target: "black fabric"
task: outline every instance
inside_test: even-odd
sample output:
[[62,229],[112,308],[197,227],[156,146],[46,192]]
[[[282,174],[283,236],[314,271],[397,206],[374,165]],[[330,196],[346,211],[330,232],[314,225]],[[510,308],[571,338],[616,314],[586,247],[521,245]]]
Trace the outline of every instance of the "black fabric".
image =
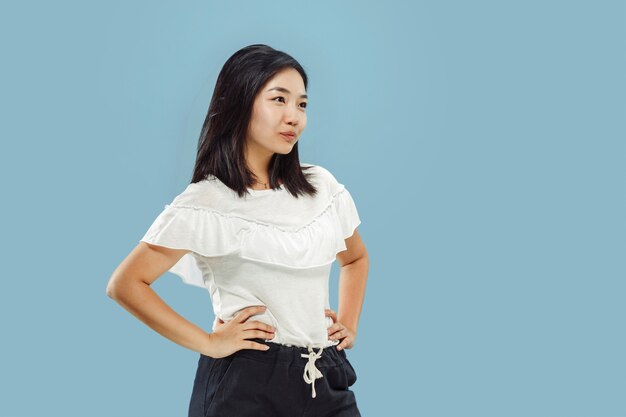
[[[256,338],[250,340],[270,346],[268,351],[244,349],[223,358],[214,358],[201,354],[199,360],[189,407],[188,417],[361,417],[354,393],[350,388],[357,380],[356,372],[350,363],[344,350],[337,350],[335,346],[324,348],[321,357],[315,360],[315,367],[319,369],[323,377],[314,380],[316,397],[312,399],[312,386],[304,381],[304,369],[309,359],[300,355],[309,353],[307,348],[277,344]],[[318,352],[320,348],[314,348],[314,352]]]

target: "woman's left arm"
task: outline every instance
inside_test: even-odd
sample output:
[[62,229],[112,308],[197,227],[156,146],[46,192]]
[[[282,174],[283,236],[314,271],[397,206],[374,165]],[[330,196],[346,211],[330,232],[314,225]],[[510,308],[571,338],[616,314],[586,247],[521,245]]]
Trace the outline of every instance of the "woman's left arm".
[[351,348],[354,344],[366,289],[366,285],[369,266],[369,259],[367,250],[356,228],[353,235],[345,240],[347,249],[337,254],[337,260],[341,267],[339,281],[339,309],[338,316],[331,311],[326,313],[333,318],[334,324],[328,328],[329,338],[333,340],[342,340],[337,349]]

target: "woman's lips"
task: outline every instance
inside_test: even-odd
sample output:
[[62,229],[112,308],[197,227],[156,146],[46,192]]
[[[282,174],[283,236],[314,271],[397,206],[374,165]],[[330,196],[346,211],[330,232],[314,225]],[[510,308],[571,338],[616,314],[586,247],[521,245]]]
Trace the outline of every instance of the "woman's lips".
[[295,135],[286,134],[284,133],[280,133],[280,134],[283,138],[289,142],[291,142],[295,140]]

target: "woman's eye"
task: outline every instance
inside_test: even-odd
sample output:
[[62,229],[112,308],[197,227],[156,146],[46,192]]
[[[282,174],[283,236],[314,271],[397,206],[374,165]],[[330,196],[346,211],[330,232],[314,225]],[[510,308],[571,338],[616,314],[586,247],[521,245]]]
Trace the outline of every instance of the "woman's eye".
[[[284,97],[280,96],[276,97],[271,100],[274,101],[278,99],[282,100],[283,101],[284,101]],[[307,102],[303,102],[302,104],[301,102],[301,107],[302,105],[304,109],[305,108],[307,107]]]

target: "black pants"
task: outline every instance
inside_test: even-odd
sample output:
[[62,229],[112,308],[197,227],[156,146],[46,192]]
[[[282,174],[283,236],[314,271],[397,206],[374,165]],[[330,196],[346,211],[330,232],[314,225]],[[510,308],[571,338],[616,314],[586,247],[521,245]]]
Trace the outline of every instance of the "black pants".
[[[214,358],[201,354],[199,360],[189,407],[188,417],[361,417],[353,390],[348,389],[357,381],[357,376],[344,351],[332,346],[323,349],[319,358],[301,357],[302,354],[309,355],[309,350],[303,347],[287,346],[256,338],[250,340],[269,345],[270,349],[266,351],[247,349],[240,350],[224,358]],[[316,355],[320,349],[312,349]]]

